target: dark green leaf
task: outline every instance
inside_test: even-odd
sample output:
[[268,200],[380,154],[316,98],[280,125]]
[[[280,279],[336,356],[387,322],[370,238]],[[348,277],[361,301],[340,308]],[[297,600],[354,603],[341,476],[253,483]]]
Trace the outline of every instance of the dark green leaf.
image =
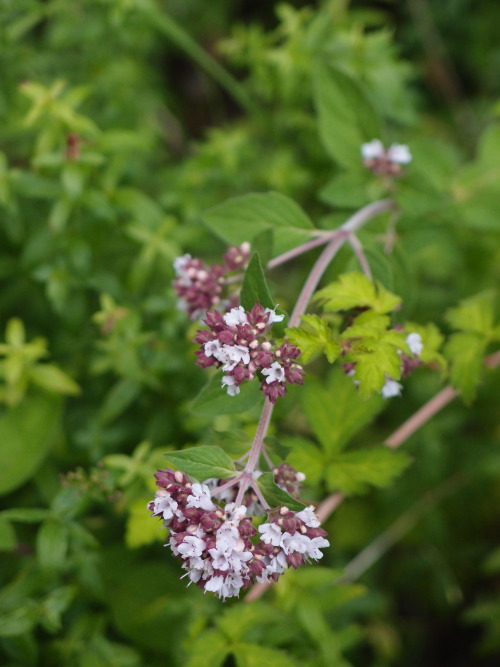
[[200,446],[178,451],[169,452],[165,454],[168,463],[178,469],[184,472],[195,479],[201,482],[209,478],[228,478],[235,475],[235,468],[233,460],[220,447],[212,446]]
[[65,564],[68,546],[68,531],[67,526],[58,521],[49,521],[42,524],[38,532],[37,539],[37,557],[41,568],[45,570],[61,570]]
[[220,371],[213,376],[194,400],[191,408],[193,412],[205,415],[214,416],[225,414],[239,414],[253,408],[263,402],[263,394],[259,389],[258,382],[243,382],[240,386],[240,394],[233,396],[229,396],[226,391],[221,385],[221,381],[223,373]]
[[273,300],[271,295],[264,275],[260,258],[256,251],[253,255],[245,272],[240,297],[241,305],[249,312],[256,302],[260,303],[263,307],[273,309],[276,305]]
[[270,473],[263,473],[256,481],[260,491],[272,509],[282,506],[288,507],[291,511],[300,511],[306,507],[304,504],[293,498],[285,491],[275,484],[273,474],[269,472]]

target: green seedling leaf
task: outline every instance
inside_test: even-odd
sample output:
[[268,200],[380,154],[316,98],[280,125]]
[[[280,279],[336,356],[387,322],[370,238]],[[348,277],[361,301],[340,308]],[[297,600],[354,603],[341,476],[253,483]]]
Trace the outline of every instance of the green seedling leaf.
[[290,198],[274,192],[251,194],[229,199],[225,202],[206,211],[202,217],[207,226],[228,244],[239,245],[253,238],[259,233],[269,229],[274,230],[274,251],[278,254],[285,252],[310,239],[313,228],[312,222],[302,209]]
[[351,352],[346,356],[346,360],[356,362],[354,377],[359,383],[359,392],[361,397],[368,397],[381,390],[385,383],[387,376],[394,380],[398,380],[401,376],[401,358],[398,352],[398,347],[391,342],[387,343],[382,339],[365,339],[353,345]]
[[273,309],[275,305],[265,278],[259,255],[256,251],[253,255],[245,272],[240,297],[241,304],[248,312],[254,306],[255,302],[259,302],[263,307]]
[[492,335],[494,327],[494,308],[496,301],[495,291],[491,290],[476,295],[462,301],[456,308],[452,308],[448,310],[445,317],[449,324],[455,329],[479,334],[489,339]]
[[79,385],[65,373],[56,366],[51,364],[40,364],[30,369],[30,377],[34,384],[50,392],[59,393],[69,395],[78,395],[80,391]]
[[233,477],[236,473],[233,459],[219,447],[213,446],[200,446],[187,449],[170,452],[165,454],[168,463],[178,469],[197,480],[201,482],[209,478],[217,478],[221,479]]
[[239,414],[253,408],[263,402],[263,393],[259,390],[258,382],[245,382],[240,385],[240,394],[233,396],[229,396],[226,391],[221,386],[221,381],[223,373],[220,371],[214,375],[200,392],[193,402],[191,408],[193,412],[209,416],[216,416],[224,414]]
[[186,663],[186,667],[205,667],[209,665],[212,667],[220,667],[225,661],[230,649],[227,639],[224,634],[217,630],[207,630],[197,637],[189,646],[189,656]]
[[328,461],[327,480],[330,491],[340,491],[347,494],[361,493],[367,490],[368,486],[385,487],[408,466],[411,461],[410,457],[404,452],[391,450],[382,446],[376,448],[346,452],[335,455]]
[[283,490],[275,483],[273,474],[269,472],[270,473],[263,473],[256,481],[259,489],[271,508],[285,506],[294,511],[300,511],[306,507],[303,503],[291,497],[287,492]]
[[367,307],[379,314],[385,314],[391,312],[401,303],[401,299],[387,290],[378,281],[374,285],[364,273],[352,272],[340,275],[338,280],[319,291],[315,294],[315,299],[324,303],[325,309],[329,311],[340,311],[363,307]]

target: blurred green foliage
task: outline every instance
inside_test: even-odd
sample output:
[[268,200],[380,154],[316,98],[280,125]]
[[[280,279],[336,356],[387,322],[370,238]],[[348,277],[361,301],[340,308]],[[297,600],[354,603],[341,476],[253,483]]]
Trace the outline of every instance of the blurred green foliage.
[[[498,4],[459,0],[374,3],[336,0],[254,3],[194,0],[3,0],[0,4],[0,244],[0,551],[0,662],[9,667],[74,665],[80,667],[196,665],[375,665],[494,665],[499,653],[498,548],[499,451],[498,446],[498,372],[483,369],[481,359],[498,345],[498,306],[492,291],[499,279],[500,171]],[[320,566],[289,573],[261,601],[221,603],[183,584],[179,567],[161,546],[164,535],[145,507],[154,492],[153,471],[166,463],[162,453],[225,438],[216,432],[252,433],[258,416],[258,397],[248,395],[243,407],[226,409],[194,365],[193,331],[174,304],[172,259],[186,251],[214,262],[242,228],[226,221],[243,209],[251,219],[268,191],[293,198],[311,217],[288,205],[296,238],[285,228],[275,253],[288,249],[313,225],[332,230],[360,206],[387,194],[387,183],[362,168],[358,145],[374,138],[408,143],[415,159],[394,194],[401,210],[394,253],[386,256],[381,249],[387,215],[359,233],[377,280],[404,299],[396,318],[418,322],[439,345],[444,331],[451,380],[470,403],[456,402],[409,439],[405,454],[389,463],[379,443],[440,389],[442,378],[430,370],[419,371],[407,382],[403,400],[358,403],[354,389],[329,373],[326,361],[314,359],[303,394],[294,389],[277,409],[273,435],[294,449],[288,460],[309,475],[308,500],[320,501],[331,489],[357,493],[326,524],[333,544]],[[362,577],[363,583],[337,583],[350,559],[397,520],[403,527],[400,538]],[[281,307],[289,309],[312,262],[306,257],[269,275]],[[329,271],[329,279],[358,267],[344,250]],[[370,445],[372,465],[355,466],[363,445]],[[441,484],[460,479],[443,501]],[[417,507],[418,520],[404,522]]]

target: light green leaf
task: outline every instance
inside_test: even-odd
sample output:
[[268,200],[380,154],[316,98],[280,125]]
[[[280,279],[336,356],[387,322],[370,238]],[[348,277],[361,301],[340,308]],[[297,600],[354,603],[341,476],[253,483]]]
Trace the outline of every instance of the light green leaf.
[[306,507],[304,504],[293,498],[285,491],[283,490],[275,483],[273,474],[269,472],[270,473],[263,473],[256,481],[259,489],[271,508],[276,508],[284,505],[293,511],[300,511]]
[[370,397],[374,392],[379,392],[385,383],[387,376],[394,380],[398,380],[401,376],[401,358],[395,345],[382,341],[384,340],[366,339],[358,343],[353,344],[352,350],[345,358],[350,361],[356,362],[354,377],[359,383],[359,390],[360,396]]
[[298,471],[306,474],[306,484],[315,486],[323,477],[325,469],[324,464],[325,453],[309,440],[296,436],[283,438],[284,445],[291,449],[286,461]]
[[259,390],[259,386],[258,382],[243,382],[240,386],[240,393],[235,396],[229,396],[226,391],[221,385],[223,373],[219,370],[209,381],[194,400],[191,407],[192,411],[203,415],[216,416],[224,414],[239,414],[253,408],[263,402],[263,393]]
[[244,242],[249,241],[259,233],[268,229],[274,229],[274,249],[277,254],[285,252],[310,239],[313,226],[309,218],[299,206],[291,199],[275,192],[258,194],[251,194],[229,199],[225,202],[205,212],[202,217],[204,221],[212,231],[229,244],[239,245]]
[[409,465],[412,459],[404,452],[391,450],[382,446],[374,448],[340,453],[331,458],[328,463],[328,467],[326,475],[330,491],[340,491],[347,494],[364,492],[370,484],[379,488],[386,486]]
[[316,315],[302,315],[300,327],[291,328],[286,330],[286,334],[290,341],[301,349],[303,363],[306,363],[317,353],[324,351],[329,362],[332,363],[337,359],[341,352],[341,348],[335,339],[334,335],[329,326],[327,321]]
[[452,385],[460,391],[465,401],[469,402],[473,400],[475,396],[477,387],[481,379],[483,368],[483,360],[485,353],[487,342],[483,336],[472,332],[454,333],[449,339],[445,347],[444,352],[446,357],[450,362],[450,373]]
[[250,311],[256,302],[260,303],[263,307],[273,309],[276,305],[271,296],[270,291],[265,278],[259,255],[256,251],[252,257],[245,272],[240,297],[241,304],[246,311]]
[[210,664],[210,667],[220,667],[225,661],[230,649],[226,638],[219,630],[209,630],[204,632],[193,641],[189,643],[188,650],[188,658],[184,667],[206,667]]
[[69,395],[78,395],[80,392],[80,388],[76,382],[60,369],[56,366],[51,364],[40,364],[30,369],[30,376],[33,383],[45,390],[57,393]]
[[326,386],[311,379],[304,387],[302,393],[302,403],[311,428],[320,442],[328,453],[340,452],[352,437],[374,418],[377,413],[383,408],[383,398],[375,396],[367,400],[361,398],[351,378],[347,376],[338,368],[331,373]]
[[169,464],[191,476],[200,482],[209,478],[218,478],[222,479],[231,477],[235,475],[235,468],[233,460],[219,447],[205,445],[172,452],[167,452],[165,456]]
[[330,65],[322,63],[317,65],[314,74],[314,94],[315,104],[318,115],[320,138],[325,148],[333,159],[345,167],[359,169],[361,162],[360,148],[364,142],[381,137],[381,124],[379,116],[367,94],[355,80],[346,73]]
[[150,544],[161,540],[165,541],[165,532],[161,522],[152,517],[148,518],[147,504],[151,497],[147,498],[142,498],[133,502],[129,507],[129,513],[126,524],[125,541],[128,548],[136,548]]
[[264,625],[268,628],[281,620],[279,611],[275,607],[259,602],[231,607],[215,620],[218,627],[232,643],[238,642],[250,633],[254,631],[257,626],[261,627]]
[[357,272],[351,272],[339,276],[338,280],[319,291],[315,294],[315,299],[324,302],[326,311],[340,311],[358,307],[369,307],[379,314],[389,313],[400,304],[401,299],[387,290],[378,282],[374,285],[365,274]]
[[42,522],[50,516],[50,511],[46,509],[34,508],[12,508],[0,512],[0,518],[7,519],[11,521],[23,523],[35,523]]
[[445,318],[453,328],[469,332],[474,332],[490,338],[493,332],[494,316],[494,308],[497,296],[493,290],[489,290],[478,294],[462,301],[456,308],[452,308],[447,311]]
[[243,643],[239,643],[233,649],[236,661],[238,667],[296,667],[297,663],[288,656],[285,652],[255,644]]
[[34,396],[25,399],[22,403],[0,417],[0,475],[0,494],[6,494],[19,487],[31,477],[36,471],[49,452],[54,443],[59,432],[60,408],[60,400],[52,396]]

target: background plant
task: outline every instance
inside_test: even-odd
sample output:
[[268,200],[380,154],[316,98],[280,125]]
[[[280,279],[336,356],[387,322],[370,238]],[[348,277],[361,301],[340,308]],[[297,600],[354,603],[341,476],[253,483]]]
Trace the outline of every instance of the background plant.
[[[47,665],[240,664],[496,664],[500,612],[496,597],[498,464],[496,412],[498,373],[484,368],[481,359],[496,350],[495,296],[487,293],[498,283],[498,80],[496,3],[414,3],[299,3],[188,2],[19,0],[2,2],[0,123],[1,280],[1,351],[0,488],[2,493],[0,626],[2,661],[11,666]],[[292,450],[288,460],[308,476],[309,501],[339,490],[352,495],[326,524],[333,545],[321,565],[293,574],[255,603],[220,603],[185,587],[161,546],[163,536],[144,511],[153,491],[151,472],[165,463],[163,452],[201,443],[249,443],[259,413],[203,388],[206,377],[193,364],[193,330],[174,306],[172,259],[186,252],[217,263],[227,245],[252,239],[236,237],[253,196],[292,197],[310,220],[299,225],[292,210],[266,261],[308,239],[312,231],[333,231],[361,206],[392,194],[400,209],[392,254],[382,247],[390,220],[382,217],[358,234],[375,279],[402,298],[401,321],[432,323],[444,334],[449,377],[422,368],[407,381],[403,398],[352,413],[355,394],[351,382],[332,374],[323,356],[312,361],[303,392],[291,391],[277,409],[273,437]],[[386,439],[450,380],[469,404],[458,398],[403,445],[413,463],[392,483],[373,490],[374,479],[346,477],[342,486],[328,457],[351,456]],[[414,160],[394,192],[362,166],[358,147],[375,138],[410,145]],[[313,252],[267,274],[282,309],[289,310],[315,259]],[[324,285],[360,267],[346,245],[327,272]],[[371,570],[353,559],[374,544]],[[263,220],[260,252],[269,247],[269,225]],[[225,205],[236,224],[216,221]],[[325,408],[333,391],[337,413]]]

